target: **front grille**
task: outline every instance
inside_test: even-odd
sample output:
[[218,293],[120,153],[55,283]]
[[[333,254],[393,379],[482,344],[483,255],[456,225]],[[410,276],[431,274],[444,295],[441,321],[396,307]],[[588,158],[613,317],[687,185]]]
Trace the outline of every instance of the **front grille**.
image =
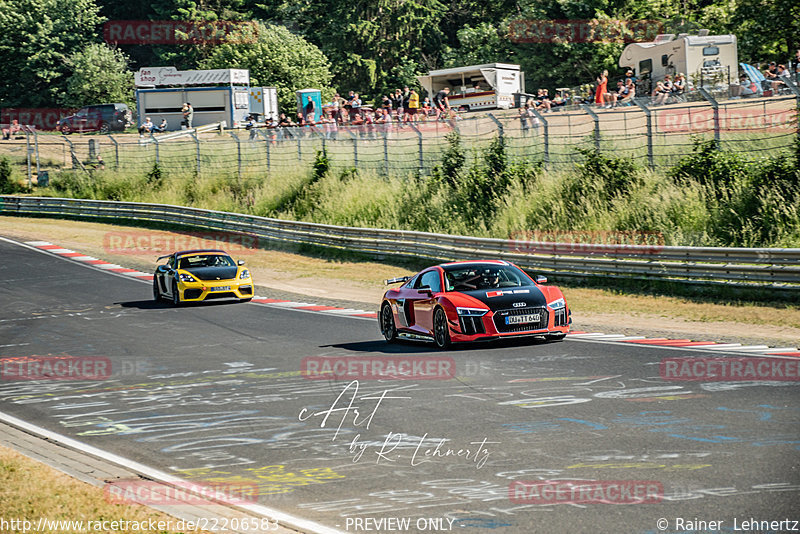
[[461,329],[462,333],[466,335],[482,334],[485,333],[485,329],[482,316],[469,316],[463,315],[459,316]]
[[562,308],[554,311],[554,327],[564,326],[568,326],[568,317],[566,308]]
[[[548,312],[546,308],[540,307],[527,307],[521,308],[500,310],[494,313],[494,322],[498,332],[504,333],[507,332],[517,332],[546,329],[548,324]],[[505,323],[505,317],[516,315],[534,314],[534,313],[540,314],[540,319],[538,323],[515,324],[510,325]]]
[[226,298],[236,298],[235,293],[231,292],[209,292],[206,297],[206,301],[207,300]]
[[202,293],[202,289],[188,289],[184,290],[184,296],[183,298],[188,300],[191,299],[196,299],[200,297]]

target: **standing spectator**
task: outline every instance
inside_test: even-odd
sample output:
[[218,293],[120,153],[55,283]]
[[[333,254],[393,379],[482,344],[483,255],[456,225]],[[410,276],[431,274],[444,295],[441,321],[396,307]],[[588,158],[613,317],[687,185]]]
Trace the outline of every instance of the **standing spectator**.
[[396,89],[395,93],[393,97],[393,107],[397,112],[397,116],[398,120],[402,120],[402,115],[404,111],[404,106],[405,108],[403,93],[400,89]]
[[597,107],[603,107],[605,102],[605,96],[607,93],[608,73],[605,69],[597,79],[597,87],[595,95],[595,103]]
[[303,109],[303,117],[306,122],[309,122],[309,120],[315,121],[316,115],[315,103],[313,99],[310,95],[307,97],[307,101]]
[[528,113],[530,105],[529,101],[526,101],[524,105],[519,108],[519,112],[521,128],[524,135],[527,135],[528,125],[528,119],[529,115]]
[[412,121],[416,121],[417,119],[416,115],[419,108],[419,96],[413,88],[410,92],[408,99],[408,109],[405,118],[407,122]]
[[187,129],[193,129],[193,118],[194,112],[191,104],[187,102],[188,103],[184,103],[182,110],[183,119],[182,124]]
[[424,121],[433,114],[433,112],[430,100],[428,97],[425,97],[421,106],[420,119]]
[[255,140],[257,137],[257,122],[254,116],[249,114],[245,124],[245,128],[250,131],[249,140]]
[[387,109],[391,110],[393,106],[393,104],[392,99],[388,96],[383,94],[381,104],[381,109]]
[[410,98],[411,94],[408,86],[404,86],[403,90],[402,109],[402,113],[404,119],[408,111]]
[[795,75],[795,79],[798,84],[800,84],[800,49],[798,49],[794,58],[790,63],[790,69],[793,73]]
[[437,93],[434,97],[433,104],[436,111],[436,120],[440,120],[439,119],[443,112],[449,112],[450,108],[448,97],[450,91],[450,87],[445,87]]
[[353,93],[353,98],[350,102],[351,108],[350,112],[351,122],[355,116],[361,116],[362,112],[361,110],[362,102],[360,98],[358,93]]

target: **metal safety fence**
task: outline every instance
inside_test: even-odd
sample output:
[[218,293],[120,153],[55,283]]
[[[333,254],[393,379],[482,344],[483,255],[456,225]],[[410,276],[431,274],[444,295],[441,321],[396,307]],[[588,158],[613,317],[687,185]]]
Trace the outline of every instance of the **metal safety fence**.
[[171,205],[33,197],[0,196],[0,215],[68,217],[86,219],[162,223],[190,228],[241,233],[257,237],[261,240],[344,249],[378,257],[401,256],[443,261],[494,258],[509,260],[530,271],[561,276],[625,278],[756,287],[800,291],[800,249],[760,248],[686,247],[652,245],[635,245],[556,243],[515,239],[497,239],[397,230],[348,227],[286,220]]
[[464,149],[478,151],[499,135],[504,138],[511,163],[540,162],[552,170],[567,168],[584,160],[579,148],[597,149],[603,152],[633,158],[638,164],[655,169],[669,167],[691,152],[695,136],[716,140],[719,147],[753,155],[771,155],[790,149],[799,137],[797,117],[800,93],[795,85],[790,88],[797,93],[773,97],[718,100],[704,91],[704,100],[653,106],[645,98],[615,109],[589,107],[555,108],[549,113],[537,111],[530,115],[513,110],[484,113],[463,113],[451,120],[350,126],[323,123],[313,127],[261,128],[250,130],[214,130],[176,137],[89,134],[65,136],[27,131],[21,139],[0,142],[0,156],[7,155],[24,169],[29,181],[44,171],[71,169],[88,172],[97,169],[139,173],[148,171],[157,163],[169,174],[193,173],[203,177],[224,174],[257,176],[275,172],[291,172],[308,169],[319,151],[325,149],[332,168],[368,170],[385,175],[427,174],[440,162],[448,133],[458,132]]

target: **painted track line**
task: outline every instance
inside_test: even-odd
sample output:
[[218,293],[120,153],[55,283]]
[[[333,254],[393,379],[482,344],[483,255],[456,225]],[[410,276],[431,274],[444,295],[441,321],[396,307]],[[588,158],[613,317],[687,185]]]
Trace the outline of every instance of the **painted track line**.
[[[608,343],[624,343],[668,349],[680,349],[721,353],[759,355],[767,357],[788,358],[800,357],[800,349],[793,347],[769,347],[765,345],[756,345],[744,346],[739,343],[720,343],[712,341],[685,339],[649,338],[642,336],[630,336],[622,334],[607,334],[600,332],[590,332],[576,331],[568,334],[567,339],[578,341]],[[9,239],[0,237],[4,241],[58,257],[101,272],[147,283],[153,280],[153,275],[107,262],[46,241],[31,241],[23,243]],[[325,314],[364,320],[372,320],[377,318],[377,313],[359,309],[333,307],[320,304],[254,296],[250,304],[293,310],[300,312]]]

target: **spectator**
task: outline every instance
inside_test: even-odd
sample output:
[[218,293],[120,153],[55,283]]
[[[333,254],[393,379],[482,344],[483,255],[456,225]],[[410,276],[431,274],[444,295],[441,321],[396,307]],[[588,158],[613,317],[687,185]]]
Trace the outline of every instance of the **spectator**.
[[187,129],[193,129],[193,116],[194,112],[191,104],[187,102],[183,104],[182,112],[183,120],[181,124]]
[[613,107],[613,103],[615,102],[617,97],[622,94],[625,86],[623,80],[617,80],[617,87],[615,92],[607,92],[604,98],[607,104],[603,107],[607,109]]
[[764,86],[764,89],[772,89],[773,92],[777,92],[779,86],[781,82],[778,80],[777,67],[776,63],[774,62],[770,62],[768,68],[764,72],[765,81],[763,82]]
[[336,92],[334,99],[335,104],[336,102],[336,113],[334,117],[340,124],[344,122],[345,116],[346,107],[348,103],[348,100],[342,97]]
[[790,70],[794,72],[796,82],[800,85],[800,49],[798,49],[794,58],[790,63]]
[[551,107],[550,101],[544,89],[539,89],[535,100],[536,104],[535,109],[546,113],[550,111]]
[[291,121],[286,115],[285,113],[281,113],[278,122],[278,126],[281,127],[288,127],[293,125]]
[[152,132],[155,126],[151,121],[150,117],[146,117],[145,121],[141,124],[138,130],[141,137]]
[[382,124],[391,125],[392,121],[392,114],[391,109],[383,108],[376,122]]
[[450,92],[450,87],[445,87],[434,96],[433,104],[436,111],[436,120],[440,120],[439,119],[443,112],[449,112],[450,106],[448,96]]
[[636,89],[632,78],[627,78],[624,85],[622,94],[614,99],[614,108],[617,104],[626,106],[631,104],[635,97]]
[[530,105],[529,101],[526,101],[524,105],[519,108],[519,112],[521,128],[523,132],[523,134],[527,135],[527,131],[529,127],[528,124],[529,111]]
[[383,94],[381,104],[381,109],[387,109],[391,110],[393,106],[393,104],[392,99],[388,96]]
[[12,135],[21,132],[21,127],[19,123],[18,119],[13,119],[10,124],[8,128],[3,128],[2,132],[3,134],[3,140],[10,140]]
[[667,96],[669,95],[670,91],[668,91],[663,81],[658,81],[655,88],[651,94],[652,100],[652,105],[661,105],[665,104]]
[[420,119],[424,121],[430,116],[434,113],[432,107],[429,97],[425,97],[421,106]]
[[410,90],[408,86],[404,86],[403,90],[402,99],[402,114],[404,119],[408,112],[409,104],[411,96]]
[[167,120],[163,117],[161,122],[158,126],[154,126],[153,131],[156,132],[161,133],[165,132],[168,126]]
[[249,115],[245,124],[245,129],[250,131],[249,140],[253,140],[257,138],[257,131],[256,129],[258,124],[253,114]]
[[403,93],[400,89],[396,89],[392,101],[393,107],[397,112],[398,117],[398,121],[402,120],[402,115],[404,111],[404,100]]
[[731,88],[731,96],[736,97],[742,97],[751,96],[757,93],[757,88],[756,84],[750,81],[747,75],[743,73],[740,77],[739,84],[733,84]]
[[302,112],[298,112],[296,118],[296,122],[294,125],[299,127],[306,126],[306,120],[303,113]]
[[362,102],[360,98],[358,93],[353,93],[354,97],[350,102],[351,108],[350,112],[351,122],[355,116],[361,116],[362,114],[361,105],[362,107]]
[[417,113],[420,105],[419,100],[419,96],[413,88],[410,92],[408,99],[408,108],[407,113],[405,117],[406,121],[417,121]]
[[303,109],[303,117],[306,122],[312,121],[316,119],[316,106],[314,101],[312,97],[308,95],[307,101]]
[[783,82],[782,77],[791,78],[791,74],[784,64],[778,65],[776,75],[778,80],[777,91],[783,86],[785,86],[785,82]]
[[686,79],[684,73],[678,73],[675,78],[672,91],[674,95],[679,96],[685,92],[686,88]]
[[597,107],[604,107],[605,103],[605,95],[609,92],[607,91],[608,75],[608,71],[605,69],[597,79],[597,87],[595,95],[595,103]]

